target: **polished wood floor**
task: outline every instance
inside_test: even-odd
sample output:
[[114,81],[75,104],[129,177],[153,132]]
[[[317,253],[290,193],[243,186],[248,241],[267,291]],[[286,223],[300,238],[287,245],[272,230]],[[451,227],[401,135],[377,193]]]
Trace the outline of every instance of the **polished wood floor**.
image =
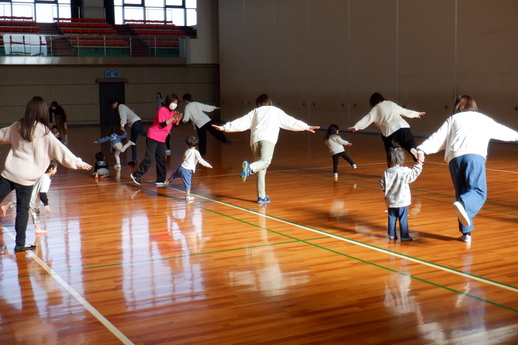
[[[491,143],[487,169],[489,193],[485,206],[476,219],[471,247],[457,240],[459,234],[452,206],[453,188],[442,154],[429,155],[422,174],[412,186],[413,200],[409,222],[414,242],[395,242],[387,240],[385,204],[377,182],[386,165],[380,136],[356,133],[343,135],[354,144],[348,151],[359,167],[355,171],[341,160],[339,182],[333,182],[330,157],[323,142],[323,134],[282,132],[267,178],[267,190],[272,202],[263,207],[256,203],[254,175],[245,184],[238,179],[243,159],[251,159],[247,133],[230,134],[233,145],[223,145],[211,137],[207,159],[215,169],[199,168],[193,177],[194,202],[185,202],[181,180],[166,188],[156,188],[154,166],[143,178],[142,186],[133,185],[129,175],[134,169],[126,164],[130,152],[122,155],[123,170],[97,182],[85,171],[74,171],[61,167],[53,178],[49,196],[52,212],[42,216],[42,225],[49,233],[37,236],[30,219],[27,240],[39,246],[32,252],[14,253],[14,213],[12,209],[2,221],[0,265],[0,344],[518,344],[518,145]],[[101,135],[97,127],[71,128],[69,148],[92,165],[100,146],[91,143]],[[168,174],[174,171],[180,162],[186,136],[193,134],[190,124],[173,129],[172,155],[168,160]],[[138,138],[139,159],[144,155],[144,138]],[[2,166],[9,146],[0,146]],[[106,146],[102,147],[113,166],[113,159]]]

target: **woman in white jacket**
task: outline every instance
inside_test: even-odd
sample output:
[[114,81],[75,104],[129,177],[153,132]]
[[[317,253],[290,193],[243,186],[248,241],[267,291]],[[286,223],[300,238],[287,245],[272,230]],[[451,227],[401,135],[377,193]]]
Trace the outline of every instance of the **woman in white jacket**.
[[460,240],[471,244],[471,232],[474,228],[473,219],[483,206],[487,195],[486,175],[485,166],[489,141],[493,139],[504,141],[518,141],[518,132],[498,123],[486,115],[479,113],[474,99],[466,95],[461,95],[455,101],[454,114],[447,118],[442,126],[417,148],[420,159],[424,160],[424,154],[431,154],[445,149],[445,160],[448,164],[455,190],[456,200],[453,205],[459,220],[459,229],[462,234]]
[[216,129],[226,132],[241,132],[251,129],[251,134],[250,143],[253,154],[256,161],[250,164],[246,161],[243,162],[242,167],[241,179],[244,183],[249,175],[257,173],[257,190],[258,198],[257,202],[261,204],[270,202],[269,196],[266,195],[265,188],[265,179],[266,171],[271,162],[276,142],[277,142],[280,129],[295,131],[308,131],[314,133],[314,130],[320,128],[319,126],[310,126],[303,122],[288,115],[282,110],[272,105],[273,103],[266,94],[262,94],[256,100],[256,108],[247,114],[237,119],[222,126],[211,125]]
[[0,129],[0,144],[11,144],[11,148],[5,161],[4,168],[0,175],[0,204],[11,191],[15,190],[17,205],[15,225],[16,235],[14,252],[36,249],[35,245],[26,245],[25,243],[30,201],[33,185],[45,172],[52,158],[54,158],[65,167],[73,169],[90,169],[91,165],[84,162],[76,156],[51,133],[46,102],[40,97],[36,96],[31,99],[27,105],[24,116],[19,120],[10,126]]
[[353,126],[347,129],[353,132],[367,128],[370,124],[374,123],[381,131],[382,139],[384,143],[384,147],[387,154],[394,143],[398,143],[402,148],[411,153],[415,162],[417,159],[415,149],[415,141],[409,125],[402,117],[413,118],[419,118],[426,113],[406,109],[384,98],[378,91],[370,96],[370,104],[372,108],[369,112]]

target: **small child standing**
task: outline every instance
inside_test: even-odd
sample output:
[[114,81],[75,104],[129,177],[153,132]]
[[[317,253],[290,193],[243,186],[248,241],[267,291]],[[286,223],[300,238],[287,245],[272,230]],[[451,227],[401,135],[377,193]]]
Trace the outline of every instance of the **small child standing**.
[[329,125],[327,133],[325,137],[325,143],[328,147],[331,154],[332,154],[333,166],[333,170],[334,178],[335,182],[338,181],[338,166],[339,158],[341,157],[347,161],[351,165],[353,169],[357,168],[356,164],[353,161],[345,152],[344,146],[351,146],[352,144],[345,140],[340,137],[339,132],[339,127],[335,124]]
[[105,159],[105,155],[101,152],[97,152],[95,156],[96,161],[94,169],[92,176],[96,179],[100,178],[109,177],[110,175],[108,167],[108,163]]
[[128,137],[126,131],[123,131],[123,134],[120,134],[118,127],[112,126],[106,136],[94,142],[95,144],[110,141],[110,151],[114,154],[116,162],[114,166],[115,169],[121,169],[120,158],[120,153],[125,152],[127,148],[136,144],[129,140],[123,147],[121,139]]
[[387,153],[387,157],[388,169],[385,170],[380,180],[380,187],[385,193],[385,201],[388,208],[388,231],[389,239],[393,240],[397,240],[396,229],[396,223],[399,219],[401,241],[413,241],[409,235],[408,224],[408,207],[411,203],[411,194],[409,184],[415,181],[422,171],[422,161],[420,160],[416,163],[412,169],[404,166],[405,154],[401,147],[397,146],[392,146]]
[[[35,226],[35,233],[47,233],[47,231],[40,228],[40,204],[43,203],[44,207],[47,212],[51,212],[51,209],[49,205],[47,194],[49,190],[51,183],[51,179],[50,177],[56,174],[58,163],[52,159],[44,175],[37,180],[34,185],[31,196],[29,209]],[[14,201],[6,205],[2,205],[1,208],[4,217],[5,217],[7,209],[12,209],[18,204]]]
[[55,125],[53,125],[51,129],[52,134],[59,140],[62,141],[61,134],[59,131],[58,127]]
[[195,172],[196,166],[199,163],[208,168],[212,168],[212,166],[202,158],[200,152],[196,148],[198,142],[197,138],[193,136],[189,136],[186,140],[186,144],[188,148],[185,152],[183,156],[183,161],[176,171],[171,175],[169,179],[169,183],[172,183],[172,180],[181,177],[184,184],[186,190],[186,194],[185,198],[188,202],[194,199],[194,197],[190,195],[192,174]]

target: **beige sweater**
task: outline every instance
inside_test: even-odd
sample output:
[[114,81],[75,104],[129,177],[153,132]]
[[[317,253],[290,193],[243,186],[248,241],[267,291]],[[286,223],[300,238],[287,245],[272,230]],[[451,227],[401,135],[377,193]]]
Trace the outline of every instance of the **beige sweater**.
[[81,159],[77,157],[50,132],[45,133],[46,127],[42,124],[37,122],[33,135],[33,142],[25,141],[20,134],[15,123],[11,126],[0,129],[0,144],[11,144],[12,146],[5,161],[4,168],[1,174],[4,178],[16,183],[27,186],[34,185],[36,180],[44,174],[48,167],[52,158],[55,158],[59,163],[68,168],[75,169],[79,169],[84,163]]

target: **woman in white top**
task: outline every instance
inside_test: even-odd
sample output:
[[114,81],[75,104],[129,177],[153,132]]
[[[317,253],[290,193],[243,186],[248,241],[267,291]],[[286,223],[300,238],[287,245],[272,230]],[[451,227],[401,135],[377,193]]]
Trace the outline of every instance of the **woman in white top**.
[[425,114],[424,112],[419,112],[403,108],[393,102],[385,99],[378,91],[370,96],[370,104],[372,108],[369,113],[362,118],[352,127],[347,128],[353,132],[367,128],[370,124],[374,123],[381,131],[382,139],[384,143],[385,150],[387,154],[393,143],[397,143],[411,154],[416,162],[415,147],[416,147],[414,137],[410,129],[410,125],[403,119],[403,116],[409,118],[419,118]]
[[43,98],[36,96],[31,99],[27,105],[24,116],[19,120],[10,126],[0,129],[0,144],[11,144],[10,150],[5,161],[4,168],[0,175],[0,203],[15,189],[17,205],[15,225],[16,235],[14,252],[18,252],[35,249],[37,246],[25,244],[31,194],[35,181],[44,174],[53,157],[66,168],[91,170],[91,166],[76,156],[51,133],[49,123],[47,105]]
[[212,126],[213,122],[205,112],[211,112],[221,108],[214,106],[200,103],[193,100],[191,94],[187,93],[182,98],[184,103],[186,104],[182,121],[184,123],[192,121],[194,127],[197,131],[199,143],[199,151],[202,157],[206,155],[207,137],[207,131],[211,133],[218,140],[225,144],[231,145],[231,140],[225,134],[218,131]]
[[466,95],[461,95],[455,101],[454,114],[447,118],[442,126],[417,148],[420,160],[424,160],[424,154],[431,154],[445,149],[445,160],[448,164],[455,190],[456,201],[453,205],[459,219],[459,229],[462,234],[460,240],[471,243],[471,232],[474,228],[473,219],[483,206],[487,195],[486,175],[485,166],[489,141],[493,139],[504,141],[518,141],[518,132],[498,123],[486,115],[479,113],[474,99]]
[[135,145],[131,146],[132,153],[132,157],[128,164],[129,165],[137,165],[137,142],[138,136],[146,136],[147,134],[143,127],[142,123],[141,118],[128,107],[124,104],[120,103],[117,99],[111,99],[109,104],[112,109],[117,110],[120,118],[120,130],[125,132],[125,127],[127,124],[131,128],[130,139]]
[[272,160],[275,146],[277,142],[280,129],[295,131],[308,131],[314,133],[314,130],[320,128],[317,126],[310,126],[303,122],[288,115],[282,110],[272,105],[273,103],[266,94],[262,94],[256,100],[256,108],[243,116],[222,126],[213,125],[213,127],[221,131],[230,132],[239,132],[250,130],[251,134],[250,143],[255,162],[249,164],[246,160],[242,164],[241,178],[244,183],[249,175],[257,173],[257,187],[258,203],[262,204],[270,202],[269,196],[266,195],[265,188],[265,179],[266,171]]

